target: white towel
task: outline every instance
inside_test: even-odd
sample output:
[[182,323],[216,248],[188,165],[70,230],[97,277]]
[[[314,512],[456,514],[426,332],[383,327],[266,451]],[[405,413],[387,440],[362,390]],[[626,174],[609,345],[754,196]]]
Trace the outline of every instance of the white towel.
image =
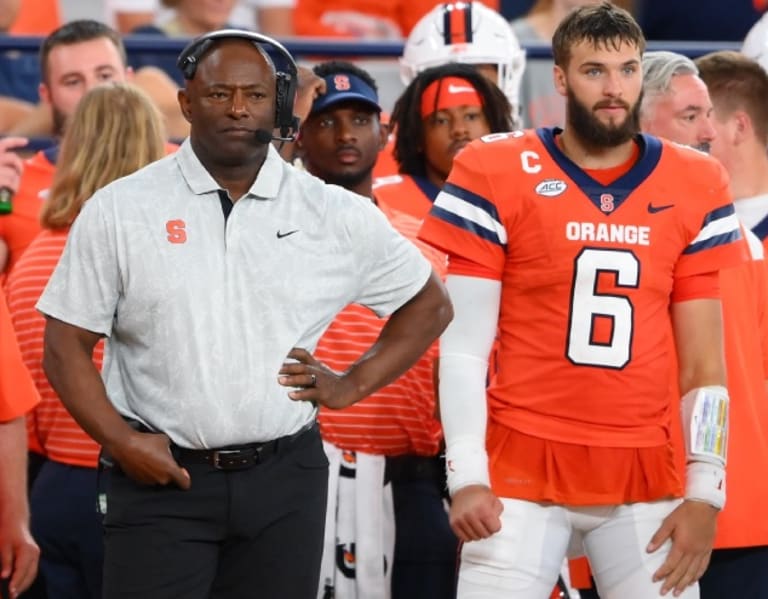
[[384,485],[385,458],[359,452],[344,451],[324,441],[324,448],[330,464],[324,550],[321,566],[320,586],[317,599],[391,599],[391,575],[395,537],[393,499],[390,484]]

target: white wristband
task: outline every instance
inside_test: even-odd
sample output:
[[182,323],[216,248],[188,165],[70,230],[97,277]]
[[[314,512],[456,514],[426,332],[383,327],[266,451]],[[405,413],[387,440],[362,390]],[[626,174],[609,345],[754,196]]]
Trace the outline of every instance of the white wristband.
[[724,467],[726,462],[728,426],[729,397],[726,387],[717,385],[711,385],[690,390],[681,399],[680,407],[685,443],[687,462],[705,462]]
[[685,499],[699,501],[707,503],[718,509],[723,509],[726,498],[725,481],[725,470],[722,466],[708,462],[699,462],[693,461],[686,464],[686,482]]
[[469,485],[478,484],[490,487],[490,480],[488,470],[488,459],[486,450],[483,443],[478,444],[476,438],[464,438],[452,442],[446,449],[446,466],[448,491],[452,495],[460,489]]

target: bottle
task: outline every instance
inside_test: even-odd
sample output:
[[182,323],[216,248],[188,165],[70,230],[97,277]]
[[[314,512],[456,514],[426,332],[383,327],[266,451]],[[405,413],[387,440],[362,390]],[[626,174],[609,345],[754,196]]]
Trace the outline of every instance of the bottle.
[[0,190],[0,215],[5,214],[10,214],[12,211],[12,203],[13,191],[7,187],[2,187]]

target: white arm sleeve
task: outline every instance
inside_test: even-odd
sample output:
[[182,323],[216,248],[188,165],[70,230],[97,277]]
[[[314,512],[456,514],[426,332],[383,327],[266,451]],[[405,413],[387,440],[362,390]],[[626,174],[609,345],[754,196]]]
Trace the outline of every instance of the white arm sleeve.
[[445,281],[454,307],[454,318],[440,339],[439,389],[441,418],[445,438],[448,487],[451,494],[463,487],[472,484],[490,485],[485,443],[487,420],[486,386],[488,359],[496,335],[501,293],[501,282],[477,277],[449,275]]

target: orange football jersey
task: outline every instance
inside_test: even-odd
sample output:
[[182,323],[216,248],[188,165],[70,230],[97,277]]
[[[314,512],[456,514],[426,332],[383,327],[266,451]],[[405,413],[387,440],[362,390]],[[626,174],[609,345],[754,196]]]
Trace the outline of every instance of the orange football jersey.
[[641,448],[664,446],[669,442],[671,356],[669,304],[674,300],[713,296],[711,289],[693,289],[686,281],[745,260],[747,252],[730,199],[725,172],[717,162],[703,154],[644,135],[636,137],[640,155],[631,169],[608,186],[599,183],[570,161],[556,146],[556,128],[490,135],[471,143],[457,156],[451,174],[420,231],[421,238],[438,248],[484,267],[503,283],[499,322],[500,338],[497,373],[488,389],[490,418],[506,427],[545,440],[596,447]]
[[392,210],[405,213],[421,221],[429,212],[440,190],[425,177],[405,175],[394,175],[374,180],[374,191],[378,204]]

